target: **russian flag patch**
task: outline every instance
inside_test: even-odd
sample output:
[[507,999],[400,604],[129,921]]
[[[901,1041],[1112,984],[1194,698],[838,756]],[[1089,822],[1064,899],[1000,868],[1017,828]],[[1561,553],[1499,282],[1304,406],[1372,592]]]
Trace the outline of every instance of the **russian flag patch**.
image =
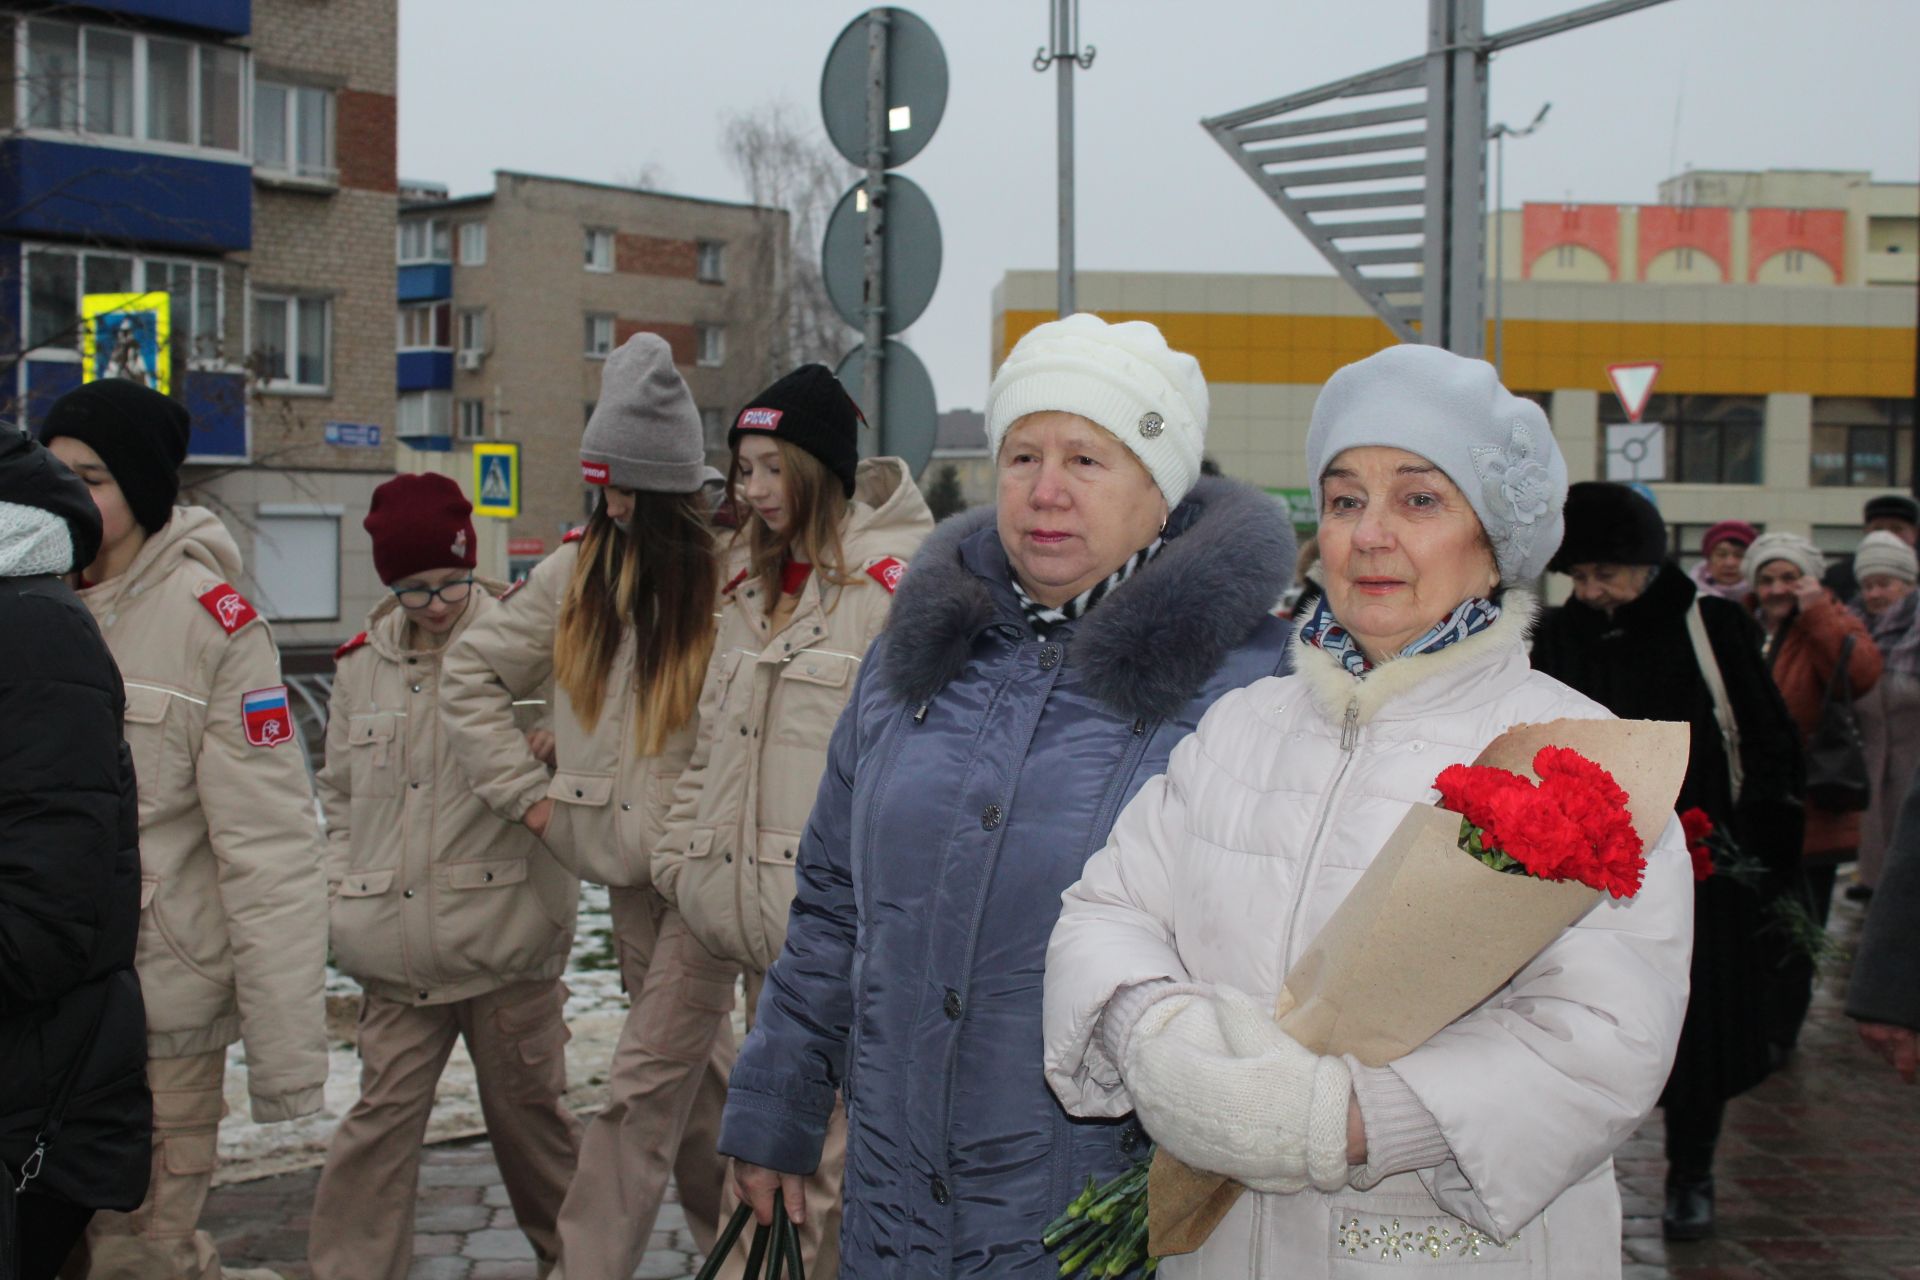
[[243,724],[247,742],[252,746],[272,748],[293,737],[293,729],[287,688],[283,684],[247,692],[242,697]]

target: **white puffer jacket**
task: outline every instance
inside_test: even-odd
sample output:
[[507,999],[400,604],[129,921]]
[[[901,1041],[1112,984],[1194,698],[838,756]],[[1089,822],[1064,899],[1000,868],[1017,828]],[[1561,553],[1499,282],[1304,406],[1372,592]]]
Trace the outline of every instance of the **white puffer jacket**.
[[[1563,718],[1608,718],[1602,707],[1530,668],[1523,647],[1535,602],[1510,590],[1502,617],[1485,632],[1434,653],[1392,662],[1357,681],[1324,652],[1295,642],[1295,675],[1265,679],[1221,699],[1123,813],[1108,844],[1066,894],[1046,973],[1046,1070],[1053,1089],[1074,1114],[1120,1116],[1133,1105],[1097,1030],[1107,1003],[1123,988],[1160,979],[1231,985],[1270,1005],[1291,965],[1327,920],[1411,805],[1436,799],[1430,783],[1445,766],[1469,761],[1507,726]],[[1692,916],[1690,866],[1676,821],[1652,849],[1642,892],[1633,900],[1605,900],[1488,1000],[1390,1068],[1437,1124],[1448,1151],[1431,1166],[1376,1179],[1366,1168],[1341,1193],[1245,1194],[1200,1252],[1163,1262],[1166,1277],[1358,1278],[1394,1262],[1531,1277],[1618,1277],[1620,1210],[1610,1155],[1650,1111],[1668,1074],[1687,998]]]

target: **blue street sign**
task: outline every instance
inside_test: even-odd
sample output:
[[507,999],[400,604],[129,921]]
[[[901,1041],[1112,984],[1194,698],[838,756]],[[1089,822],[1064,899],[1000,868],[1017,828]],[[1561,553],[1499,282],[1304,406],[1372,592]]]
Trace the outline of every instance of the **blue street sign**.
[[371,424],[340,422],[326,422],[324,426],[324,439],[327,444],[347,448],[380,448],[382,441],[382,430],[380,426]]

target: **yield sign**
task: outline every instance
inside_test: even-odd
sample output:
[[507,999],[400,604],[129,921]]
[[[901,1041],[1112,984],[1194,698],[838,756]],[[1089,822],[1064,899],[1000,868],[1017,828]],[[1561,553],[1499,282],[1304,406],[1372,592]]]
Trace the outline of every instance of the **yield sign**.
[[1654,382],[1662,367],[1662,363],[1650,361],[1607,365],[1606,371],[1630,422],[1638,422],[1648,403]]

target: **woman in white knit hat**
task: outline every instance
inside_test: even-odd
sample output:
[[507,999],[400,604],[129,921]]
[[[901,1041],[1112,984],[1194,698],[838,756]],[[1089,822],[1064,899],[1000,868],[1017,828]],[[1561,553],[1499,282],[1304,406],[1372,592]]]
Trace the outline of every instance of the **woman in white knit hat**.
[[1034,328],[1010,352],[990,390],[986,424],[998,472],[997,506],[947,520],[918,549],[831,740],[823,781],[799,847],[793,911],[732,1080],[720,1148],[735,1158],[739,1191],[767,1221],[776,1187],[796,1219],[805,1213],[801,1179],[818,1163],[837,1089],[844,1087],[848,1132],[839,1272],[842,1277],[1053,1277],[1059,1264],[1039,1243],[1044,1226],[1088,1180],[1115,1176],[1143,1151],[1135,1125],[1069,1119],[1048,1092],[1040,1071],[1042,964],[1062,893],[1125,804],[1219,695],[1283,667],[1285,627],[1267,614],[1291,577],[1293,542],[1283,509],[1264,494],[1200,473],[1209,397],[1196,361],[1170,349],[1154,327],[1080,315]]
[[1915,589],[1920,567],[1914,548],[1892,532],[1868,532],[1857,549],[1851,566],[1862,595],[1856,607],[1884,661],[1881,679],[1856,702],[1869,768],[1871,794],[1858,849],[1857,883],[1846,891],[1857,900],[1870,897],[1880,878],[1888,846],[1909,783],[1920,764],[1920,606],[1920,593]]
[[1150,1136],[1191,1167],[1230,1175],[1250,1187],[1197,1253],[1163,1260],[1166,1277],[1357,1275],[1381,1257],[1533,1277],[1619,1275],[1620,1206],[1610,1153],[1652,1109],[1670,1069],[1686,1000],[1692,916],[1689,861],[1677,821],[1650,849],[1642,892],[1595,908],[1476,1010],[1386,1067],[1311,1053],[1270,1017],[1286,971],[1326,922],[1410,807],[1432,800],[1431,780],[1518,722],[1611,718],[1604,708],[1530,667],[1524,645],[1536,605],[1522,586],[1540,575],[1561,539],[1567,470],[1540,407],[1507,392],[1490,364],[1411,344],[1388,349],[1336,373],[1319,396],[1308,432],[1307,467],[1317,500],[1325,594],[1293,637],[1295,672],[1226,695],[1129,807],[1066,900],[1048,955],[1045,1029],[1047,1078],[1070,1113],[1097,1118],[1137,1113]]

